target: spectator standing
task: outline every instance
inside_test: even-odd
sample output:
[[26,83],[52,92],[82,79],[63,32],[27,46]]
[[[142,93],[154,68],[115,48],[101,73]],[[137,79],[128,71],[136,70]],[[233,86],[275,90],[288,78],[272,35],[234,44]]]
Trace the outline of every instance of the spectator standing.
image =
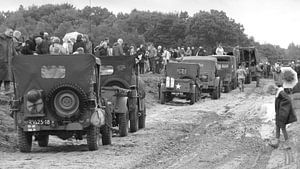
[[199,46],[199,47],[196,53],[196,56],[205,56],[205,54],[204,50],[202,46]]
[[124,43],[123,50],[123,51],[126,56],[129,56],[130,54],[130,48],[127,43]]
[[151,71],[154,73],[155,73],[156,67],[156,63],[157,51],[153,45],[152,42],[148,47],[148,52],[149,52],[148,54],[150,70]]
[[260,87],[260,79],[262,75],[263,71],[262,66],[263,66],[262,63],[258,63],[260,64],[257,64],[255,68],[256,82],[256,87]]
[[190,47],[187,47],[187,49],[185,53],[186,56],[192,56],[192,51]]
[[76,41],[73,46],[73,51],[75,51],[80,47],[82,47],[86,53],[86,51],[85,44],[82,39],[83,36],[80,34],[78,34],[77,37]]
[[244,86],[245,80],[247,73],[244,66],[240,65],[239,66],[236,72],[238,80],[238,86],[240,91],[243,92],[244,92]]
[[276,86],[281,87],[282,87],[283,83],[283,76],[280,65],[276,63],[274,67],[273,78],[274,81]]
[[158,74],[161,72],[163,65],[163,59],[162,55],[163,53],[162,46],[158,46],[157,51],[157,55],[156,59],[157,57],[156,62],[155,73],[159,73]]
[[56,55],[67,54],[66,50],[60,43],[60,39],[57,37],[53,39],[53,43],[49,48],[50,54],[52,55]]
[[16,30],[13,32],[13,41],[15,50],[17,54],[21,54],[22,45],[21,38],[21,32]]
[[13,30],[11,29],[5,29],[7,30],[3,33],[5,34],[0,34],[0,88],[3,82],[4,84],[4,86],[5,92],[9,92],[10,88],[10,82],[12,81],[11,62],[14,55],[15,57],[16,53],[13,41]]
[[92,54],[93,52],[93,45],[89,38],[87,34],[84,34],[82,39],[85,45],[85,53],[87,53]]
[[117,42],[114,43],[113,48],[113,56],[124,56],[123,48],[122,44],[123,46],[123,40],[122,39],[118,39]]
[[216,50],[216,54],[219,55],[223,55],[224,54],[224,50],[222,46],[221,47],[221,43],[220,43],[217,48]]
[[107,55],[111,56],[113,54],[109,55],[109,44],[108,46],[109,42],[109,38],[105,38],[104,41],[102,41],[99,45],[95,47],[94,52],[97,57],[105,56],[109,56]]

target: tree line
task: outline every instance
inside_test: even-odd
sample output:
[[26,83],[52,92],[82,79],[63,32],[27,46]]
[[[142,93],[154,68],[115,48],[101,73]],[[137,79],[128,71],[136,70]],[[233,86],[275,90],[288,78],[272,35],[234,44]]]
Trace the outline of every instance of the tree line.
[[31,6],[25,9],[21,4],[17,11],[2,11],[0,14],[0,30],[3,31],[7,26],[20,31],[25,39],[38,34],[42,31],[45,31],[52,35],[62,38],[66,33],[76,31],[90,35],[90,40],[96,45],[100,43],[105,37],[109,37],[112,43],[121,38],[130,45],[137,45],[151,42],[157,46],[159,45],[167,47],[188,46],[203,47],[209,52],[213,51],[218,43],[222,43],[226,50],[231,50],[232,47],[239,46],[256,46],[259,52],[259,57],[271,60],[275,60],[279,58],[296,58],[300,56],[300,46],[293,43],[289,45],[288,49],[284,49],[272,44],[261,44],[255,41],[254,37],[248,37],[244,32],[244,28],[242,24],[238,23],[232,18],[228,17],[224,11],[213,10],[207,11],[200,11],[191,16],[185,11],[177,13],[167,13],[133,10],[129,13],[122,13],[114,14],[106,8],[97,6],[91,7],[87,6],[82,9],[76,9],[73,5],[66,3],[67,4],[55,5],[50,4],[39,6]]

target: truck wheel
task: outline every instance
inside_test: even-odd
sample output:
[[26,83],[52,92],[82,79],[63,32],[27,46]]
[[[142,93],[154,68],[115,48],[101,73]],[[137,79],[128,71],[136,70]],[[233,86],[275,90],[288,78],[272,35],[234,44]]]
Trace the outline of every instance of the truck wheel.
[[127,113],[121,113],[119,114],[118,115],[119,131],[120,138],[121,137],[123,137],[128,135],[128,126]]
[[144,110],[142,111],[140,117],[139,115],[139,120],[138,125],[139,123],[139,129],[145,128],[146,113],[146,108],[144,105]]
[[230,83],[229,85],[225,86],[224,93],[228,93],[232,90],[231,89],[232,84]]
[[107,106],[107,104],[104,105],[106,105],[105,112],[105,123],[104,125],[100,127],[100,132],[102,136],[102,144],[105,145],[110,145],[112,141],[112,128],[111,130],[112,122],[112,115]]
[[129,116],[130,118],[130,132],[136,132],[138,130],[139,126],[138,122],[139,122],[138,112],[138,108],[139,107],[135,106],[133,111],[131,111]]
[[87,141],[88,149],[91,151],[98,150],[100,143],[99,145],[100,139],[100,135],[99,130],[100,132],[99,128],[93,125],[90,125],[87,129]]
[[49,135],[42,135],[38,137],[38,145],[41,147],[47,147],[49,142]]
[[166,100],[166,93],[161,91],[160,92],[160,102],[161,104],[165,104]]
[[28,132],[22,131],[24,130],[20,127],[17,128],[18,138],[18,146],[21,152],[29,152],[31,151],[32,143],[32,134]]
[[105,145],[110,145],[112,141],[112,132],[111,127],[107,124],[106,124],[102,126],[100,132],[101,130],[102,140],[102,144]]

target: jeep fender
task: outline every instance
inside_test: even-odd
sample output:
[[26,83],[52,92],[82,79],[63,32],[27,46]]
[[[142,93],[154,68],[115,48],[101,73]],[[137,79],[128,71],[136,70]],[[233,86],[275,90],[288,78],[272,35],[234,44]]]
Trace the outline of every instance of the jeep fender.
[[110,86],[114,85],[112,86],[117,86],[119,87],[128,89],[130,86],[125,80],[118,78],[111,78],[107,80],[102,83],[101,86]]
[[119,96],[115,98],[117,99],[116,100],[114,110],[115,113],[126,113],[128,112],[127,103],[128,97]]

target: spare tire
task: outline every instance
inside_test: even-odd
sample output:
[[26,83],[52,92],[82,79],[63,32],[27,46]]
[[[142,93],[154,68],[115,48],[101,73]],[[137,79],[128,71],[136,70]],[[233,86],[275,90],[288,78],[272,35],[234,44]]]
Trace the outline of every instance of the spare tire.
[[63,118],[79,117],[81,113],[83,113],[85,108],[87,107],[87,96],[85,92],[84,92],[82,88],[75,84],[69,83],[63,83],[58,85],[51,90],[48,95],[48,105],[50,106],[50,110],[55,112],[58,117]]

